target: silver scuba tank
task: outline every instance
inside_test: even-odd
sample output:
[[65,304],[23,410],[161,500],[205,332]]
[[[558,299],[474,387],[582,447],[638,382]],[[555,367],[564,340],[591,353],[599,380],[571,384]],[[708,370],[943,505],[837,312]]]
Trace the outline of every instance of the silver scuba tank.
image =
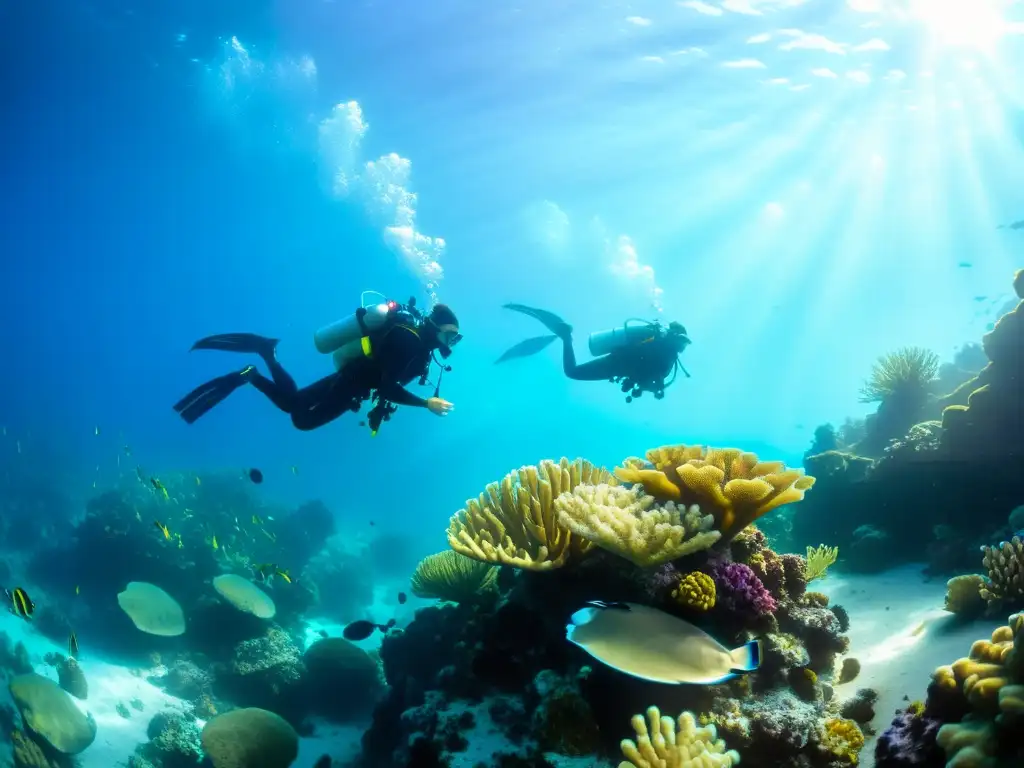
[[333,354],[336,367],[340,369],[346,362],[363,354],[361,341],[364,327],[369,331],[373,331],[383,326],[388,318],[391,307],[387,302],[366,307],[361,326],[357,312],[318,329],[314,334],[314,345],[321,354]]
[[630,320],[620,326],[590,334],[588,341],[589,352],[592,356],[599,357],[649,339],[657,335],[657,323],[640,320]]

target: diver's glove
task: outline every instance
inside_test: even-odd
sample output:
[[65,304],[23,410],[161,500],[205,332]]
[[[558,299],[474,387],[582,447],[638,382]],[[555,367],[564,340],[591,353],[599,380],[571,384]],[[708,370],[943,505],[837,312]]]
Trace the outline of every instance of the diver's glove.
[[438,397],[432,397],[426,400],[426,406],[431,413],[438,416],[447,416],[454,408],[453,404],[450,402]]

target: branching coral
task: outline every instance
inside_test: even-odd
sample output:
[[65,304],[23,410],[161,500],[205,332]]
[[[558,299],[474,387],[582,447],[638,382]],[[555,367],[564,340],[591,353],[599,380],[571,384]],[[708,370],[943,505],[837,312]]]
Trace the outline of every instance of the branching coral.
[[453,550],[447,550],[427,557],[419,562],[411,578],[411,590],[414,595],[423,598],[434,598],[459,603],[469,601],[494,588],[497,581],[498,569],[481,561],[467,557]]
[[1016,535],[1008,542],[1002,542],[997,546],[984,546],[982,561],[989,576],[979,592],[981,596],[992,608],[1015,607],[1024,603],[1024,541]]
[[630,488],[603,484],[578,486],[570,493],[564,493],[555,500],[559,523],[576,535],[641,566],[658,565],[711,547],[720,537],[720,533],[713,529],[714,519],[712,515],[703,515],[697,505],[687,507],[670,502],[657,506],[653,496],[643,494],[637,486]]
[[448,530],[449,545],[457,552],[483,562],[504,564],[528,570],[547,570],[563,566],[569,559],[581,555],[592,546],[591,542],[574,535],[557,523],[554,499],[580,485],[615,484],[615,479],[606,471],[581,458],[572,462],[563,457],[560,462],[544,461],[535,467],[524,467],[509,473],[500,483],[491,483],[477,499],[468,500],[466,507],[451,518]]
[[920,347],[904,347],[880,357],[873,366],[871,374],[860,390],[860,400],[865,403],[880,402],[894,396],[909,394],[924,393],[928,384],[934,379],[938,371],[939,359],[935,353]]
[[702,612],[709,610],[714,607],[716,600],[716,589],[714,580],[706,574],[698,571],[694,571],[687,574],[679,579],[678,583],[671,593],[671,597],[681,606]]
[[798,469],[786,469],[782,462],[761,462],[755,454],[733,449],[715,449],[702,446],[678,445],[649,450],[646,455],[653,468],[645,467],[640,459],[631,459],[615,470],[616,477],[623,482],[641,484],[646,492],[663,501],[671,501],[687,505],[695,504],[715,516],[715,527],[721,532],[723,541],[728,541],[748,525],[771,510],[802,499],[805,491],[813,485],[815,479]]
[[825,576],[829,567],[835,563],[838,555],[838,547],[829,547],[823,544],[816,547],[807,547],[805,573],[806,581],[809,582]]
[[693,714],[685,711],[678,717],[678,726],[670,717],[662,716],[657,706],[647,709],[647,719],[642,715],[635,715],[631,721],[637,737],[636,742],[628,739],[622,741],[620,745],[626,760],[619,763],[619,768],[730,768],[741,760],[735,750],[726,750],[725,742],[718,738],[715,725],[698,726]]

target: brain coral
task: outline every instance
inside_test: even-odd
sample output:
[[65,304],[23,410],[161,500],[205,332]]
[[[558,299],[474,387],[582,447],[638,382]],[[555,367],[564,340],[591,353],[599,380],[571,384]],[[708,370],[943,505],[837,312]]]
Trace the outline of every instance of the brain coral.
[[70,696],[51,680],[34,673],[15,676],[9,683],[9,691],[21,714],[25,726],[43,739],[59,752],[70,755],[78,754],[92,744],[96,735],[96,723],[79,709]]
[[125,590],[117,595],[119,605],[132,621],[138,629],[146,633],[161,636],[178,636],[184,634],[186,626],[183,612],[177,601],[161,588],[145,582],[130,582]]
[[207,723],[203,729],[201,738],[203,750],[216,768],[289,768],[298,756],[299,739],[294,729],[283,719],[272,712],[255,708],[234,710],[215,717]]
[[223,574],[213,579],[213,585],[216,591],[228,602],[239,610],[256,616],[262,619],[272,619],[276,613],[276,607],[273,600],[264,592],[249,580],[235,574]]

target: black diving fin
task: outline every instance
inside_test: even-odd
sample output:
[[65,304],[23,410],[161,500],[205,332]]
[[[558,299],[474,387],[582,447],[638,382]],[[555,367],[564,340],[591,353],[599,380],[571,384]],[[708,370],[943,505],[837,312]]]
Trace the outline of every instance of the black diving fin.
[[547,327],[549,331],[557,336],[562,337],[571,335],[572,331],[572,326],[555,314],[546,310],[534,308],[519,304],[510,303],[503,305],[504,308],[525,314],[537,320]]
[[249,333],[228,333],[209,336],[197,341],[192,345],[191,350],[214,350],[257,354],[262,356],[273,355],[280,340]]
[[515,345],[502,354],[495,362],[497,364],[510,360],[529,356],[537,353],[544,349],[554,341],[560,337],[556,335],[544,335],[546,336],[535,337],[527,339]]

